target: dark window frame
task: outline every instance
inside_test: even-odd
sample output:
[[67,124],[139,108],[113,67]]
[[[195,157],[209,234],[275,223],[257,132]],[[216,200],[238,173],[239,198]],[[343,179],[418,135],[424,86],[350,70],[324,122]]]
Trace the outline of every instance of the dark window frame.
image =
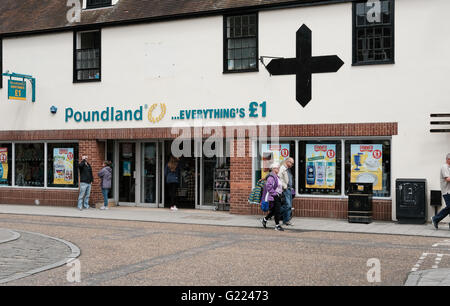
[[[45,188],[45,166],[46,162],[45,155],[46,146],[45,142],[22,142],[14,144],[14,187],[28,187]],[[26,180],[25,170],[29,170],[26,167],[35,168],[37,163],[40,163],[38,167],[40,172],[42,169],[42,177],[38,178],[43,180],[41,181]],[[42,152],[38,152],[42,154],[38,156],[33,156],[25,155],[26,150],[30,150],[36,148],[42,145]],[[19,184],[20,180],[19,173],[22,173],[23,185]],[[19,150],[19,146],[24,146],[25,149]],[[25,154],[20,156],[19,152]],[[19,168],[24,169],[20,172]],[[38,173],[38,177],[40,173]],[[35,174],[34,172],[31,173]]]
[[[14,172],[13,165],[13,154],[12,150],[13,144],[12,142],[0,142],[0,147],[7,147],[8,151],[7,153],[8,155],[7,161],[8,169],[7,181],[6,184],[1,182],[0,181],[0,186],[3,187],[10,187],[13,185],[12,176],[13,170]],[[0,179],[1,181],[1,177],[0,175]]]
[[[298,161],[293,165],[296,167],[299,174],[299,182],[298,187],[297,194],[301,196],[312,196],[310,195],[318,196],[316,195],[325,196],[341,196],[343,187],[343,182],[341,181],[341,177],[342,161],[343,159],[341,155],[342,145],[341,139],[312,139],[308,140],[299,140],[298,143],[299,152],[298,153]],[[336,154],[335,158],[336,162],[335,169],[335,189],[323,188],[306,188],[306,170],[307,164],[306,157],[306,145],[313,145],[336,145]]]
[[95,1],[95,0],[88,0],[86,2],[86,9],[92,9],[99,8],[108,7],[112,6],[112,0],[96,0],[98,3],[96,3],[92,4],[92,1],[96,2]]
[[[79,171],[78,166],[80,161],[78,160],[79,154],[79,142],[73,142],[67,143],[63,142],[59,143],[49,142],[47,144],[47,161],[46,159],[47,165],[47,188],[78,188],[79,174],[78,176]],[[54,176],[54,154],[52,150],[56,148],[74,148],[73,169],[73,179],[74,183],[70,185],[61,185],[53,184]]]
[[[391,54],[391,58],[386,60],[380,60],[358,61],[357,55],[358,56],[357,48],[358,44],[357,39],[357,24],[356,26],[357,18],[356,14],[357,12],[357,4],[361,3],[365,3],[368,1],[356,1],[352,3],[352,66],[378,65],[383,64],[395,64],[395,0],[385,0],[390,2],[390,19],[391,37],[390,42]],[[368,28],[372,27],[383,26],[384,25],[373,25],[371,26],[366,26],[363,28]]]
[[[101,28],[96,28],[87,30],[79,31],[74,31],[73,34],[73,83],[80,83],[97,82],[101,82],[102,78],[102,41]],[[78,71],[83,70],[81,69],[77,69],[77,51],[81,49],[77,49],[77,38],[79,33],[88,32],[90,31],[98,31],[99,35],[99,69],[98,67],[99,73],[99,78],[97,79],[93,79],[79,80],[78,77]]]
[[[232,14],[228,14],[223,16],[223,74],[234,73],[255,72],[259,72],[259,18],[258,11],[249,11],[245,12]],[[255,15],[256,21],[256,29],[255,33],[256,43],[256,67],[248,69],[242,69],[236,70],[238,69],[228,70],[228,48],[227,25],[227,18],[232,17],[241,16],[245,16],[247,15]],[[253,37],[252,35],[247,37]]]
[[351,173],[351,145],[374,144],[374,145],[379,144],[383,145],[383,159],[382,163],[383,175],[385,175],[385,186],[383,183],[383,190],[379,191],[373,191],[373,197],[382,198],[392,198],[391,188],[392,166],[391,168],[392,161],[391,163],[392,157],[391,158],[392,150],[392,140],[388,138],[384,138],[380,139],[357,139],[353,140],[347,139],[344,142],[344,146],[345,156],[343,157],[344,161],[345,181],[345,196],[348,196],[348,192],[350,187]]

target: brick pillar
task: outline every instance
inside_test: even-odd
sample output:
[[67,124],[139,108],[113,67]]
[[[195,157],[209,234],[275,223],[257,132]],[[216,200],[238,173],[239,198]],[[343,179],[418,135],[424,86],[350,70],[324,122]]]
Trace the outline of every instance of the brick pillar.
[[94,183],[92,184],[91,193],[89,204],[94,207],[96,203],[103,203],[103,197],[101,191],[100,180],[97,174],[101,169],[103,165],[103,161],[105,160],[105,142],[101,142],[94,140],[79,140],[79,160],[81,161],[82,156],[87,155],[89,164],[91,165],[94,179]]
[[251,208],[248,202],[248,197],[252,189],[252,175],[251,140],[248,138],[244,139],[236,139],[232,140],[234,144],[234,149],[230,158],[230,189],[231,193],[230,206],[230,213],[235,214],[251,214]]

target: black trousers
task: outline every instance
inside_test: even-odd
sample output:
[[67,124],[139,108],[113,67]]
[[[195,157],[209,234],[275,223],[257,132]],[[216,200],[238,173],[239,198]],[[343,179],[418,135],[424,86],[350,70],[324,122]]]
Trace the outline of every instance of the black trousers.
[[170,206],[171,207],[177,204],[175,202],[176,198],[176,192],[178,185],[178,183],[167,183],[168,197],[168,202]]
[[280,196],[278,196],[274,198],[274,201],[269,202],[269,207],[272,207],[269,209],[269,213],[266,217],[265,216],[266,220],[274,216],[276,226],[277,225],[278,225],[280,221],[281,217],[280,213],[281,211],[281,200]]

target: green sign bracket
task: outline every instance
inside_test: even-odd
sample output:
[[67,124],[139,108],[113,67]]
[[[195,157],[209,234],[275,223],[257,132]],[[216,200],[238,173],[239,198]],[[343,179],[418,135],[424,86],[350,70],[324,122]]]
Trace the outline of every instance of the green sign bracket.
[[10,74],[8,70],[7,72],[2,74],[4,76],[10,77],[10,81],[13,78],[18,78],[23,80],[21,81],[25,81],[25,79],[29,80],[31,84],[32,88],[32,102],[35,102],[36,94],[36,80],[33,76],[29,75],[14,73],[15,72],[11,73]]

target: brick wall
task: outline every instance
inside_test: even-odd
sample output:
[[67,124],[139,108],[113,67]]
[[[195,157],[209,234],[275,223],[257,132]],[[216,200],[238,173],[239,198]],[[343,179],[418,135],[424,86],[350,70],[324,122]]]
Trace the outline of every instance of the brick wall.
[[[343,219],[347,219],[348,202],[348,198],[336,199],[298,197],[300,198],[294,198],[293,203],[294,210],[292,215],[295,217],[311,217],[324,218]],[[392,200],[376,200],[373,200],[372,207],[372,216],[374,220],[392,221]],[[255,205],[247,204],[248,214],[257,215],[264,215],[259,206]]]
[[97,173],[102,169],[105,158],[105,142],[101,142],[94,140],[80,140],[79,143],[79,160],[81,161],[82,156],[87,155],[88,157],[88,161],[92,168],[93,173],[94,181],[91,187],[90,205],[92,205],[103,201],[103,197],[101,191],[100,180],[98,177]]
[[[172,139],[179,137],[177,133],[173,134],[171,128],[141,128],[139,129],[112,129],[78,130],[26,131],[0,131],[0,142],[14,141],[59,140],[73,140],[79,142],[79,159],[83,155],[88,155],[90,163],[93,169],[94,181],[91,194],[91,205],[103,201],[97,172],[102,168],[102,164],[105,154],[105,143],[97,139],[108,140]],[[252,188],[252,173],[251,142],[247,137],[251,136],[246,131],[245,142],[234,141],[233,155],[230,159],[231,177],[230,185],[231,191],[231,199],[230,213],[235,214],[261,214],[259,207],[248,204],[247,200]],[[388,122],[386,123],[326,124],[280,125],[278,129],[280,137],[335,137],[358,136],[388,136],[397,135],[398,127],[396,122]],[[17,204],[34,204],[35,199],[39,199],[42,205],[76,206],[78,191],[74,190],[57,190],[53,189],[43,190],[27,188],[0,188],[0,203]],[[314,217],[337,218],[343,219],[347,217],[347,199],[313,198],[302,198],[294,199],[294,216],[303,217]],[[373,216],[375,220],[392,220],[391,211],[392,201],[384,200],[375,200],[373,204]],[[244,156],[238,156],[238,152],[244,152]],[[267,130],[269,137],[271,131],[270,126]],[[249,126],[243,126],[242,129],[247,130]],[[222,127],[224,136],[227,130]],[[190,134],[194,136],[194,128]],[[238,126],[233,130],[239,130]],[[218,130],[222,128],[211,128]]]

